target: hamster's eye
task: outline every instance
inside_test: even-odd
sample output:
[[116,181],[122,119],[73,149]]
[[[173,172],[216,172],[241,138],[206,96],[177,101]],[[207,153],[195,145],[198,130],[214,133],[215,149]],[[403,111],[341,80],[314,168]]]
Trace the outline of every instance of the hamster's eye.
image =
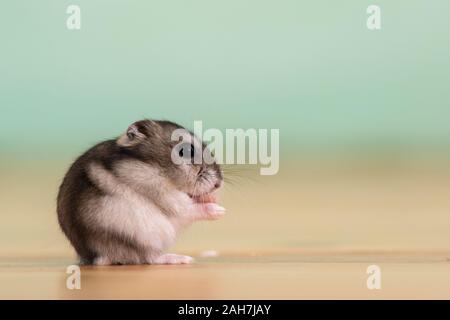
[[183,158],[185,157],[189,157],[189,155],[191,159],[193,159],[195,155],[195,147],[191,144],[186,144],[182,146],[179,151],[179,156]]

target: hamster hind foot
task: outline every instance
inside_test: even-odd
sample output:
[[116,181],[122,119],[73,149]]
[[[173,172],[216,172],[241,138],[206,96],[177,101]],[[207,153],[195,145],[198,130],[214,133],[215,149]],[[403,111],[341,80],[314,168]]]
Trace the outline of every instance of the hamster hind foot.
[[194,260],[193,258],[189,256],[167,253],[168,254],[163,254],[152,261],[152,264],[191,264]]
[[102,256],[95,258],[93,261],[93,265],[98,266],[107,266],[112,264],[110,259],[109,258],[104,256]]

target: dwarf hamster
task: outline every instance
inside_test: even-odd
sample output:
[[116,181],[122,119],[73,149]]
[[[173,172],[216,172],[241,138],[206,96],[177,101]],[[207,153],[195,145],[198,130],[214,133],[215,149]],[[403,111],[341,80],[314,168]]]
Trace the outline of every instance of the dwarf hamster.
[[101,142],[84,153],[73,163],[63,179],[57,198],[57,213],[60,226],[79,256],[81,263],[99,265],[122,264],[179,264],[190,263],[193,259],[188,256],[164,253],[166,249],[173,245],[180,231],[194,221],[216,219],[224,214],[225,209],[216,204],[215,191],[221,187],[223,178],[220,166],[215,162],[197,164],[193,161],[185,161],[180,164],[175,164],[171,157],[172,151],[180,141],[172,141],[172,132],[181,128],[183,137],[191,140],[189,145],[180,147],[176,154],[183,159],[194,157],[196,150],[209,151],[194,134],[175,123],[167,121],[141,120],[130,125],[124,134],[116,139]]

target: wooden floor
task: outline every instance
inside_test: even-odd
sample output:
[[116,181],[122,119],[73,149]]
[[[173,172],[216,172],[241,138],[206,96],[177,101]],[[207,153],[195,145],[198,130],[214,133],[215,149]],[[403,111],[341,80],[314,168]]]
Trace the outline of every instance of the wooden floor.
[[[450,263],[444,253],[375,252],[371,253],[355,252],[304,252],[300,250],[290,250],[290,252],[250,253],[244,252],[209,258],[197,258],[196,264],[177,266],[133,266],[81,267],[81,290],[69,290],[66,286],[66,268],[74,261],[58,258],[1,260],[0,265],[0,299],[177,299],[450,299]],[[379,266],[381,271],[381,290],[371,290],[367,288],[367,267],[374,264]]]
[[[4,196],[0,204],[0,298],[61,299],[96,299],[115,298],[132,299],[348,299],[394,299],[401,298],[450,299],[450,171],[412,170],[356,171],[353,165],[347,172],[342,168],[326,171],[323,166],[316,170],[294,170],[298,164],[290,169],[284,165],[278,176],[261,177],[255,182],[246,181],[228,186],[221,192],[220,204],[227,208],[227,214],[218,221],[196,223],[184,233],[171,251],[195,256],[196,264],[184,266],[144,266],[82,267],[81,272],[81,290],[67,290],[66,285],[66,268],[76,262],[73,251],[59,229],[55,212],[56,191],[66,166],[43,167],[38,170],[23,168],[3,172],[0,182],[0,194]],[[381,290],[368,290],[366,269],[373,263],[381,268]],[[201,251],[216,250],[219,256],[209,258],[201,257]]]

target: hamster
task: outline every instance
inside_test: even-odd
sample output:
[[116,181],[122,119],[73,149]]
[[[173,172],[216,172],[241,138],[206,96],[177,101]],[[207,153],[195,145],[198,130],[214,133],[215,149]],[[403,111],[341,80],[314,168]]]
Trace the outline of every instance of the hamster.
[[82,264],[104,265],[121,264],[185,264],[194,261],[188,256],[166,253],[166,249],[173,245],[181,230],[197,220],[212,220],[220,218],[225,212],[224,208],[216,204],[215,191],[221,187],[223,179],[221,168],[215,161],[198,164],[194,161],[185,161],[180,164],[175,164],[171,157],[173,148],[180,143],[171,139],[173,130],[181,129],[184,137],[190,138],[191,144],[181,148],[175,155],[192,160],[196,150],[209,151],[194,134],[175,123],[167,121],[143,120],[131,124],[123,135],[114,140],[107,140],[96,145],[79,157],[72,165],[66,174],[59,189],[57,200],[57,214],[60,227],[76,251]]

